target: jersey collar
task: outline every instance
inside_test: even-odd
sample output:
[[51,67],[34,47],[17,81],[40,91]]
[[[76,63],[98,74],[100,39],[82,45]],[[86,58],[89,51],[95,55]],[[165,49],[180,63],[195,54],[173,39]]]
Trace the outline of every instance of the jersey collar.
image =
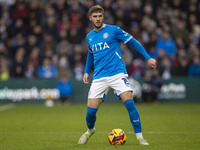
[[101,31],[105,26],[106,28],[106,24],[103,24],[102,28],[100,30],[96,31],[94,30],[96,29],[92,29],[96,32],[98,32]]

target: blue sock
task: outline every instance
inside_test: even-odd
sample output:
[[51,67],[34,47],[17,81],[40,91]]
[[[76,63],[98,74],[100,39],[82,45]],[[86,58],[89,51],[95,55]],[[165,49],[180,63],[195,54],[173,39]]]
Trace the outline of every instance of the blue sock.
[[94,128],[95,123],[96,119],[96,113],[98,109],[89,107],[87,107],[86,121],[88,129],[90,129]]
[[129,114],[129,117],[135,132],[135,133],[139,133],[142,132],[140,118],[139,113],[136,107],[135,108],[135,104],[133,100],[132,99],[128,99],[124,104],[126,107]]

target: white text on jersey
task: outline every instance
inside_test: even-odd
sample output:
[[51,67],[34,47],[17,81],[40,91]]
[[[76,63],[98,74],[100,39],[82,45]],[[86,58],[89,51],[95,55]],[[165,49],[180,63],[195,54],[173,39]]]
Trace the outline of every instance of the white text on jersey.
[[90,47],[92,50],[93,51],[103,50],[107,48],[110,48],[106,42],[103,43],[102,41],[101,43],[93,44],[92,47]]

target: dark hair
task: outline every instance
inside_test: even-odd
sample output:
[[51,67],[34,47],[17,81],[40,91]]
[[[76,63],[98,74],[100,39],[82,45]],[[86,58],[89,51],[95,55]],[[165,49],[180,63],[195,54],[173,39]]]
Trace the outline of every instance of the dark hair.
[[102,6],[98,5],[95,5],[91,7],[88,12],[88,15],[91,16],[92,14],[92,13],[96,12],[94,13],[100,12],[104,14],[104,10]]

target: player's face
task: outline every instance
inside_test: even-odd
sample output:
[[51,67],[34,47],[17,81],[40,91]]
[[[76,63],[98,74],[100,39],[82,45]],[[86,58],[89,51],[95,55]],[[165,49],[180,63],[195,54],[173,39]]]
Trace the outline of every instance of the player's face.
[[89,18],[92,23],[94,27],[94,28],[99,29],[102,27],[103,23],[103,14],[99,12],[95,13],[92,13],[92,14]]

